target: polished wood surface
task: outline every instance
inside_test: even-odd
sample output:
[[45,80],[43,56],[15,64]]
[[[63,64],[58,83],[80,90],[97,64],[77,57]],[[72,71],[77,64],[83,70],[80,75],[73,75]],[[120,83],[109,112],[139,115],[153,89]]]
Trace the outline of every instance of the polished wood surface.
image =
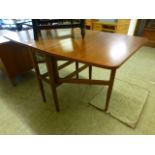
[[[42,31],[41,34],[42,34],[38,41],[34,41],[32,31],[24,31],[16,33],[6,32],[5,37],[22,46],[26,47],[29,49],[32,56],[41,92],[44,101],[46,100],[42,81],[48,74],[49,78],[45,80],[50,84],[53,94],[53,98],[56,110],[58,111],[60,110],[58,97],[56,87],[64,83],[92,84],[106,85],[108,88],[106,96],[106,100],[105,111],[107,111],[109,105],[116,73],[117,68],[122,64],[139,48],[148,40],[144,38],[116,34],[114,34],[96,31],[86,31],[85,39],[82,39],[79,30],[71,30],[56,30]],[[75,67],[77,69],[65,77],[59,77],[58,71],[62,68],[57,65],[57,61],[61,58],[72,61],[76,63]],[[93,80],[91,76],[92,76],[92,66],[96,66],[104,68],[110,69],[110,76],[109,80]],[[38,64],[35,59],[35,52],[41,52],[46,57],[45,61],[47,66],[48,72],[47,74],[41,75],[39,71]],[[78,74],[80,72],[85,68],[89,68],[89,75],[88,79],[79,79]],[[85,64],[81,67],[78,66],[77,62],[82,62]]]
[[23,44],[39,49],[45,53],[47,54],[65,58],[80,61],[78,62],[83,62],[88,63],[92,65],[107,68],[117,68],[122,64],[139,48],[147,41],[145,38],[129,36],[125,35],[107,33],[103,32],[93,31],[88,30],[87,29],[86,34],[84,39],[81,39],[80,30],[77,29],[72,31],[69,29],[65,30],[56,30],[42,31],[42,36],[38,41],[34,41],[33,37],[33,33],[31,30],[27,31],[17,32],[19,33],[10,32],[6,33],[5,36],[6,37],[13,40],[18,42],[19,43]]

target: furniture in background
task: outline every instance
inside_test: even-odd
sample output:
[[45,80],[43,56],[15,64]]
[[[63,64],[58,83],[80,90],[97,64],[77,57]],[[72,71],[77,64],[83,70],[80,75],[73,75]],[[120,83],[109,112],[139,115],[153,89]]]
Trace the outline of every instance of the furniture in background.
[[149,41],[146,45],[146,46],[155,47],[155,19],[139,19],[137,23],[135,34],[135,35],[145,37],[149,39]]
[[103,21],[105,22],[101,21],[95,21],[97,22],[93,22],[93,30],[95,30],[107,32],[116,32],[117,24],[116,22],[111,22]]
[[30,56],[30,53],[26,50],[28,49],[24,47],[15,43],[10,41],[3,37],[0,37],[0,70],[1,70],[7,75],[11,82],[15,87],[16,83],[16,77],[32,69],[33,67],[32,60]]
[[32,19],[32,22],[34,34],[34,39],[37,40],[39,39],[39,35],[42,33],[40,32],[43,28],[44,30],[49,29],[58,29],[62,28],[60,29],[65,28],[75,28],[79,27],[81,30],[81,34],[84,39],[85,31],[85,20],[83,19],[76,19],[78,20],[72,19]]
[[29,28],[32,28],[32,21],[29,19],[0,19],[0,27],[1,29],[16,30],[20,31],[21,30]]
[[[16,33],[10,35],[9,33],[5,35],[8,38],[24,47],[28,47],[33,56],[33,60],[35,67],[36,75],[40,85],[42,95],[44,100],[45,100],[44,92],[42,83],[42,79],[38,70],[38,64],[35,60],[35,52],[39,52],[45,55],[45,59],[48,71],[49,78],[46,78],[47,82],[50,84],[53,95],[54,103],[57,111],[59,111],[59,103],[57,93],[57,87],[64,83],[92,84],[101,85],[107,85],[108,89],[106,96],[106,102],[105,111],[107,111],[109,104],[114,82],[117,69],[135,53],[147,40],[145,38],[108,33],[87,30],[87,34],[84,39],[81,38],[78,30],[75,31],[74,37],[72,39],[71,30],[64,30],[66,34],[68,31],[69,36],[65,38],[61,35],[63,38],[53,35],[55,30],[51,31],[51,39],[46,38],[44,37],[38,41],[34,41],[30,35],[27,37],[21,35],[23,34]],[[109,80],[93,80],[89,75],[89,79],[82,79],[73,77],[81,71],[89,67],[90,66],[94,66],[102,68],[109,69],[110,71],[110,76]],[[59,58],[63,58],[66,60],[79,62],[84,63],[84,65],[71,73],[64,77],[60,77],[58,72],[60,68],[58,67],[57,63],[57,59],[61,59]],[[64,34],[63,30],[58,30],[57,31],[59,34]],[[92,74],[92,69],[89,74],[90,75]]]
[[116,33],[125,34],[129,33],[128,32],[129,27],[130,23],[130,19],[118,19],[117,24],[117,26]]
[[98,20],[94,19],[86,19],[85,21],[85,25],[87,29],[93,30],[93,22],[96,22]]
[[88,19],[90,20],[86,20],[86,27],[92,30],[102,31],[107,32],[118,33],[122,34],[126,34],[128,33],[129,23],[130,25],[130,20],[128,19],[116,19],[118,20],[110,19],[106,19],[94,20]]

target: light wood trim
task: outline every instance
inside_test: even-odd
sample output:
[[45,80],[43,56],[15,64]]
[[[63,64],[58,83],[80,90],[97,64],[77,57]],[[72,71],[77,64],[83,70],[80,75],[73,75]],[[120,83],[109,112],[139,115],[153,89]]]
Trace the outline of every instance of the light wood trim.
[[73,61],[67,61],[67,62],[59,66],[58,65],[58,70],[62,69],[67,66],[75,62]]
[[63,78],[70,78],[76,75],[78,75],[76,74],[87,68],[89,66],[87,65],[83,65],[83,66],[79,68],[75,71],[71,73],[65,77]]

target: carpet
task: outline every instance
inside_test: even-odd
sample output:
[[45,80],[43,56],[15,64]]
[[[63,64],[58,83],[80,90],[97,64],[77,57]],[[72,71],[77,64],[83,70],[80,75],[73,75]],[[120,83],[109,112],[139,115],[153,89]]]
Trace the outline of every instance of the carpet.
[[[149,93],[146,103],[143,107],[136,128],[131,128],[102,111],[96,109],[89,104],[99,92],[103,91],[103,86],[87,85],[65,84],[59,87],[58,88],[59,101],[61,112],[56,113],[52,98],[51,90],[48,84],[44,83],[47,100],[45,104],[41,97],[36,77],[34,72],[29,72],[19,79],[16,87],[13,87],[3,74],[0,73],[0,134],[37,134],[73,134],[83,134],[87,135],[94,134],[106,135],[123,134],[142,135],[155,134],[155,103],[154,105],[155,97],[155,85],[149,81],[155,81],[155,61],[155,49],[153,48],[143,47],[124,64],[122,66],[117,72],[116,79],[120,79],[124,82],[122,86],[124,86],[129,83],[134,85],[133,91],[136,93],[141,90],[147,90]],[[93,79],[109,79],[109,71],[94,67],[93,67]],[[88,69],[79,74],[83,78],[88,78]],[[68,72],[76,66],[74,64],[68,68]],[[45,71],[46,67],[42,65],[41,70]],[[128,113],[133,114],[133,112],[128,110]],[[63,71],[61,75],[68,73]],[[110,107],[118,105],[110,104]],[[116,80],[114,85],[118,85]],[[144,96],[141,94],[140,98]]]
[[[148,96],[149,92],[148,90],[137,85],[117,79],[115,82],[110,104],[109,110],[106,112],[108,113],[115,118],[122,122],[126,124],[130,127],[135,128],[137,124]],[[69,95],[70,98],[77,98],[74,100],[77,100],[82,103],[85,102],[85,103],[89,103],[94,106],[102,110],[104,110],[107,87],[102,86],[88,85],[70,84],[66,84],[62,86],[61,90],[59,87],[60,96],[61,104],[62,102],[65,106],[66,101],[61,100],[64,99]],[[70,65],[66,71],[66,69],[60,72],[60,73],[62,77],[72,70],[74,70],[75,66],[74,65]],[[86,76],[88,72],[86,69],[80,76],[81,78],[85,78],[88,76]],[[107,80],[110,72],[103,69],[101,70],[105,72],[104,76]],[[42,65],[42,71],[43,73],[45,69]],[[69,93],[67,92],[71,92],[71,94]]]
[[[147,90],[140,87],[136,85],[122,81],[117,79],[114,84],[113,90],[109,106],[107,113],[114,117],[115,118],[126,124],[130,127],[135,128],[138,121],[142,112],[144,106],[147,100],[148,95],[149,93]],[[104,87],[90,102],[90,104],[102,110],[104,110],[105,106],[106,96],[107,91],[107,87]]]

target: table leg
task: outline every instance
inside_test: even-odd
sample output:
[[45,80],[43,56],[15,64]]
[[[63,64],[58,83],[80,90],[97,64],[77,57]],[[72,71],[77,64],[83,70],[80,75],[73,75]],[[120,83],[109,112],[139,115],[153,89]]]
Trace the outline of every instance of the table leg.
[[[79,66],[78,62],[75,62],[76,68],[76,72],[77,70],[78,71]],[[77,72],[76,77],[78,80],[79,78],[79,73]]]
[[110,81],[107,93],[106,102],[105,111],[109,110],[108,109],[109,104],[112,91],[113,87],[113,85],[115,77],[116,69],[112,69],[111,72],[110,76],[110,80],[109,83]]
[[56,89],[57,85],[56,85],[58,77],[57,64],[56,65],[57,61],[56,63],[57,60],[50,56],[46,55],[46,63],[49,75],[49,80],[51,88],[53,93],[53,97],[55,106],[57,112],[59,112],[59,104],[58,100],[57,91]]
[[81,22],[80,24],[81,28],[80,26],[81,29],[81,34],[83,39],[85,36],[85,21],[86,20],[82,19],[81,19],[80,23]]
[[46,99],[44,89],[41,76],[38,64],[35,54],[35,52],[33,51],[31,51],[33,49],[28,48],[28,50],[30,50],[30,54],[33,62],[34,66],[38,81],[39,85],[43,100],[45,103]]
[[89,69],[89,80],[93,79],[92,78],[92,66],[90,64]]
[[38,40],[39,39],[38,32],[38,24],[36,19],[32,19],[32,24],[34,36],[34,40]]

